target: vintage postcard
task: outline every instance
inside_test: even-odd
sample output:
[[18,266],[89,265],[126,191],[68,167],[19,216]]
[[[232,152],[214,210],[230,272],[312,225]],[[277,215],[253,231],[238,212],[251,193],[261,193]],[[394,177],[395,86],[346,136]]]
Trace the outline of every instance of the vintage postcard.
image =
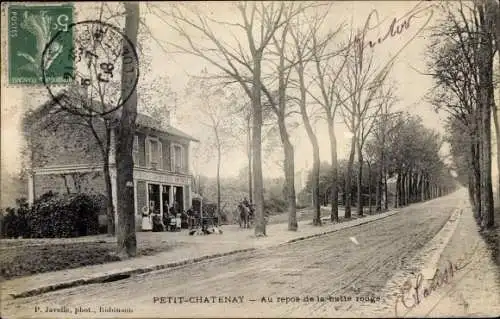
[[186,2],[181,1],[121,2],[17,2],[1,3],[1,113],[0,318],[290,318],[498,317],[500,313],[500,115],[500,4],[497,0],[451,1],[278,1]]

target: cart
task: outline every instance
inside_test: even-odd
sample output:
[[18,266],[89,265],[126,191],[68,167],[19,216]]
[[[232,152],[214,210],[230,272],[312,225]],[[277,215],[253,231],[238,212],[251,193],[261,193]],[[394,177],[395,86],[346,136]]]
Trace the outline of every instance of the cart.
[[192,199],[192,213],[190,217],[191,221],[190,220],[191,229],[200,230],[198,231],[206,232],[210,228],[218,227],[219,223],[218,219],[216,215],[216,209],[217,205],[199,197],[197,197]]

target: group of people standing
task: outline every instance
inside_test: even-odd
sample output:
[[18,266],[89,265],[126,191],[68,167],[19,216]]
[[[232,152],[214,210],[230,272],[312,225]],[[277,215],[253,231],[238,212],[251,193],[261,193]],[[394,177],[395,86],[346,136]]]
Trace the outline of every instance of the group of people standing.
[[161,218],[161,215],[158,209],[155,209],[154,202],[150,202],[150,209],[143,208],[142,225],[142,231],[156,231],[154,232],[162,231],[180,231],[182,226],[182,213],[180,207],[180,205],[175,201],[171,207],[167,202],[164,207],[163,218]]

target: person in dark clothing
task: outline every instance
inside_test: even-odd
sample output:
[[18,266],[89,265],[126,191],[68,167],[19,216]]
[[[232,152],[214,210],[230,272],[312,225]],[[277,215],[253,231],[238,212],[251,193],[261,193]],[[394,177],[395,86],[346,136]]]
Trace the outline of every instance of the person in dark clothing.
[[161,217],[159,213],[155,213],[152,217],[153,225],[153,232],[161,232],[165,231],[165,227],[160,217]]
[[250,204],[246,197],[242,200],[244,201],[242,201],[245,206],[250,208]]
[[188,223],[188,229],[192,229],[194,226],[194,219],[195,221],[194,213],[192,209],[193,208],[189,208],[186,212]]

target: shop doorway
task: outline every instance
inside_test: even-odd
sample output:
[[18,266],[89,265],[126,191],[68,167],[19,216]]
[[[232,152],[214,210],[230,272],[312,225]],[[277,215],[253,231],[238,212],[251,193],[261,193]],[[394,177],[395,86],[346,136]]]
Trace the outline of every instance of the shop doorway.
[[150,214],[160,214],[160,185],[158,184],[148,184],[148,194],[149,208]]
[[185,210],[184,201],[183,187],[178,187],[178,186],[174,188],[174,196],[175,200],[179,205],[181,212]]
[[162,188],[162,192],[163,208],[163,212],[164,216],[168,215],[170,206],[171,206],[170,199],[170,190],[171,186],[167,185],[163,185]]

